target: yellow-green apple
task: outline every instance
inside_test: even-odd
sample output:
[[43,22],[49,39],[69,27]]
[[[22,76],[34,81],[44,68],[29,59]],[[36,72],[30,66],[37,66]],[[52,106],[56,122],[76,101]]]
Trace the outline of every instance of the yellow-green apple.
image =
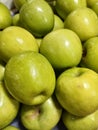
[[65,125],[66,126],[68,130],[97,130],[98,128],[98,110],[96,110],[96,111],[86,116],[82,117],[80,117],[73,115],[66,111],[63,111],[62,116],[62,120]]
[[98,15],[98,0],[97,1],[97,2],[94,3],[90,8],[94,11],[96,11],[94,12]]
[[28,1],[29,0],[13,0],[13,2],[15,6],[19,11],[20,9],[23,5],[24,3]]
[[98,3],[98,0],[85,0],[87,1],[87,5],[88,7],[92,7],[94,3],[95,4],[97,1]]
[[6,127],[1,130],[19,130],[21,129],[14,126],[10,125]]
[[58,15],[64,20],[65,20],[68,14],[74,10],[78,8],[85,7],[87,6],[86,1],[87,0],[57,0],[56,3],[55,7]]
[[55,87],[55,82],[56,82],[54,69],[53,68],[49,61],[42,55],[40,53],[32,51],[28,51],[21,53],[14,56],[10,58],[10,59],[7,63],[5,67],[5,71],[4,76],[5,85],[7,89],[12,96],[19,101],[24,104],[31,105],[36,105],[42,103],[52,95],[54,91]]
[[49,130],[55,127],[60,120],[62,112],[62,108],[58,102],[55,97],[51,97],[48,99],[43,103],[39,105],[35,106],[22,105],[21,112],[21,121],[25,128],[31,130]]
[[5,65],[6,64],[2,61],[0,61],[0,80],[1,82],[4,78]]
[[59,29],[54,31],[53,31],[49,33],[43,38],[39,49],[41,54],[45,56],[49,61],[55,69],[62,69],[74,66],[77,66],[79,63],[81,59],[82,55],[82,44],[77,34],[71,30],[67,29]]
[[55,5],[56,5],[57,0],[44,0],[47,1],[49,5],[50,5],[53,10],[54,13],[56,13]]
[[90,38],[98,35],[98,19],[97,15],[92,9],[85,7],[83,8],[79,8],[71,12],[67,17],[64,22],[65,29],[66,28],[68,28],[72,30],[77,33],[78,36],[80,37],[81,41],[84,41]]
[[36,38],[36,39],[38,46],[39,48],[42,40],[42,38]]
[[54,14],[54,26],[52,31],[59,29],[65,28],[64,27],[64,21],[56,14]]
[[1,30],[11,25],[12,23],[12,17],[10,11],[4,3],[0,2],[0,30]]
[[17,13],[13,15],[12,18],[12,25],[15,26],[19,26],[19,13]]
[[4,83],[2,82],[0,82],[0,129],[4,128],[5,127],[11,123],[16,117],[19,109],[19,102],[12,97],[8,92],[5,87]]
[[30,50],[33,51],[38,52],[38,46],[37,42],[35,38],[30,32],[25,29],[21,27],[15,26],[11,26],[6,28],[1,32],[0,37],[0,57],[1,57],[3,61],[7,62],[10,58],[16,54],[26,51]]
[[98,0],[87,0],[87,6],[93,10],[94,10],[97,15],[98,15]]
[[83,50],[83,55],[81,59],[80,66],[86,67],[91,69],[97,72],[98,72],[98,61],[97,63],[98,55],[98,37],[93,37],[91,38],[90,38],[83,43],[83,48],[84,52]]
[[21,7],[19,14],[20,12],[20,17],[19,21],[21,24],[21,26],[25,28],[29,31],[36,37],[42,37],[44,36],[52,30],[54,26],[54,14],[52,9],[50,5],[44,0],[31,0],[27,2]]
[[55,91],[55,94],[59,102],[64,109],[70,113],[77,116],[85,116],[92,113],[93,112],[98,109],[98,78],[98,74],[94,71],[90,69],[86,68],[78,67],[74,67],[66,70],[60,74],[57,80]]

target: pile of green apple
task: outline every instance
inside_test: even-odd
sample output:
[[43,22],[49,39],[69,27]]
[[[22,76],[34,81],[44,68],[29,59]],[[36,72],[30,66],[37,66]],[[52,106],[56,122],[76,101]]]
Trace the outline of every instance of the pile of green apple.
[[57,126],[59,122],[62,122],[65,128],[63,129],[74,130],[98,130],[98,0],[13,0],[13,4],[14,8],[9,9],[4,3],[0,3],[0,130],[17,130],[21,129],[10,125],[18,115],[19,117],[19,121],[25,129],[30,130],[53,130]]

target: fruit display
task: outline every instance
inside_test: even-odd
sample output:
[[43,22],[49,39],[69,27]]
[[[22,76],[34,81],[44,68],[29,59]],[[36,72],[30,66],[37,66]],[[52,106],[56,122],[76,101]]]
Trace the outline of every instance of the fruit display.
[[98,130],[98,0],[13,0],[7,1],[9,0],[1,1],[0,2],[0,130]]

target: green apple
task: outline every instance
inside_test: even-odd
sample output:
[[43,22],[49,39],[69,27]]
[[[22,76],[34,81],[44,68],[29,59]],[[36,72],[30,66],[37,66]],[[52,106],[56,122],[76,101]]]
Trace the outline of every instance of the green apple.
[[98,0],[97,1],[97,2],[92,5],[91,8],[94,12],[95,10],[95,12],[98,16]]
[[97,130],[98,128],[98,110],[96,110],[96,111],[86,116],[82,117],[80,117],[73,115],[66,111],[63,111],[62,118],[62,120],[65,125],[68,129],[69,130]]
[[68,14],[74,10],[78,8],[85,7],[87,6],[86,1],[87,0],[57,0],[56,3],[55,7],[58,15],[64,20],[65,20]]
[[69,28],[70,29],[77,33],[78,36],[80,37],[81,41],[84,41],[90,38],[98,35],[98,19],[97,14],[91,9],[86,7],[84,8],[79,8],[71,12],[67,17],[64,22],[65,26],[65,28]]
[[40,47],[42,39],[43,38],[36,38],[36,39],[38,46],[39,47]]
[[60,74],[57,80],[55,91],[55,94],[58,100],[62,107],[70,113],[77,116],[85,116],[92,113],[93,112],[98,109],[98,74],[94,71],[90,69],[86,68],[78,67],[74,67],[66,70]]
[[44,36],[52,30],[54,26],[54,15],[53,11],[51,7],[46,1],[42,0],[31,0],[27,2],[21,7],[19,14],[20,12],[20,20],[19,20],[21,24],[21,26],[25,28],[29,31],[36,37],[42,37]]
[[97,1],[98,3],[98,0],[85,0],[87,1],[87,5],[88,7],[92,7],[94,3],[95,4]]
[[82,44],[79,38],[76,33],[68,29],[59,29],[54,31],[53,31],[49,33],[43,38],[39,49],[41,54],[45,56],[49,61],[55,69],[62,69],[74,66],[77,66],[79,63],[81,59],[82,55]]
[[13,15],[12,20],[12,25],[15,26],[19,26],[19,13],[17,13]]
[[2,61],[0,61],[0,80],[1,82],[4,78],[5,65],[6,64]]
[[19,11],[20,9],[24,3],[28,1],[29,0],[13,0],[13,2],[15,6]]
[[62,112],[62,108],[59,104],[55,97],[51,97],[48,99],[43,103],[39,105],[35,106],[33,106],[23,105],[21,111],[21,117],[20,115],[22,123],[26,129],[33,130],[49,130],[55,127],[59,121],[61,117]]
[[[0,61],[2,61],[2,57],[0,55]],[[0,29],[0,37],[2,32]]]
[[12,23],[12,17],[10,11],[5,4],[4,4],[0,2],[0,30],[5,28],[11,25]]
[[56,14],[54,14],[54,23],[53,32],[55,30],[64,28],[64,21]]
[[93,37],[84,42],[83,47],[83,51],[84,49],[83,54],[83,55],[81,59],[80,66],[83,66],[91,69],[97,72],[98,72],[98,61],[97,63],[98,55],[98,37]]
[[44,0],[47,1],[49,5],[50,5],[53,10],[54,13],[57,13],[55,7],[57,0]]
[[25,29],[17,26],[11,26],[6,28],[1,32],[0,37],[0,55],[3,61],[7,62],[13,55],[20,53],[24,51],[32,50],[33,51],[38,52],[38,45],[36,40],[34,36],[29,32]]
[[36,105],[42,103],[46,100],[53,94],[55,87],[55,82],[56,82],[54,69],[53,68],[49,62],[44,56],[39,53],[32,51],[27,51],[22,53],[21,53],[14,56],[8,61],[6,67],[5,65],[5,70],[4,77],[5,85],[7,89],[12,96],[19,101],[24,104],[31,105]]
[[95,11],[95,12],[98,16],[98,0],[87,0],[87,6],[90,8],[94,11]]
[[20,129],[14,126],[9,125],[9,126],[6,127],[1,130],[20,130]]
[[0,129],[4,128],[5,127],[11,123],[15,118],[17,115],[19,108],[19,102],[17,101],[12,97],[10,96],[12,95],[9,95],[8,91],[7,91],[3,82],[0,82]]

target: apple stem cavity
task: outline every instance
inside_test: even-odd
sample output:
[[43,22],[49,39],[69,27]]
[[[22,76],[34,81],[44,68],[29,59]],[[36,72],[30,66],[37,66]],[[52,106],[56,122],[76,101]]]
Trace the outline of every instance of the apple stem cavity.
[[36,108],[36,110],[32,112],[30,116],[31,116],[32,119],[34,119],[38,117],[40,113],[40,109],[38,108]]

